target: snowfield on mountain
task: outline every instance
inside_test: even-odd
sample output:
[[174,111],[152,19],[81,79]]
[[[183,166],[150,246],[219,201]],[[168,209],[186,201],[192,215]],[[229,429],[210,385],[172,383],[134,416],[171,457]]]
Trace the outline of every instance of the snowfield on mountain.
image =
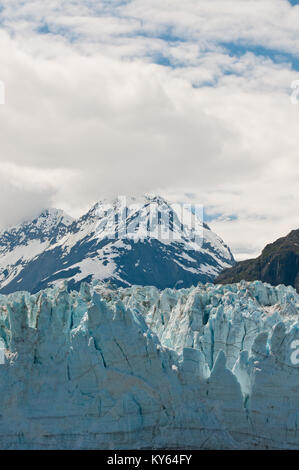
[[299,342],[299,296],[292,287],[275,287],[256,281],[223,286],[208,284],[179,290],[134,286],[127,288],[115,288],[103,283],[81,284],[80,291],[68,292],[66,283],[34,294],[23,292],[0,296],[0,336],[5,348],[5,363],[0,365],[0,448],[5,449],[138,449],[146,448],[169,449],[299,449],[299,350],[294,348]]
[[[193,227],[179,207],[175,212],[171,205],[160,197],[145,196],[140,199],[131,198],[126,207],[121,207],[119,199],[98,203],[88,212],[77,220],[73,220],[61,211],[53,209],[43,212],[38,218],[7,230],[0,234],[0,292],[5,294],[20,290],[27,290],[33,293],[56,284],[63,279],[67,280],[72,288],[79,289],[81,281],[109,280],[117,286],[146,285],[153,285],[159,288],[174,287],[189,287],[198,283],[212,281],[223,269],[234,265],[233,255],[223,241],[197,217]],[[147,224],[150,219],[153,203],[159,215],[156,225],[161,236],[157,236],[153,233],[148,234]],[[115,213],[121,210],[122,216],[115,223]],[[108,203],[113,210],[106,210]],[[137,215],[139,219],[136,227]]]

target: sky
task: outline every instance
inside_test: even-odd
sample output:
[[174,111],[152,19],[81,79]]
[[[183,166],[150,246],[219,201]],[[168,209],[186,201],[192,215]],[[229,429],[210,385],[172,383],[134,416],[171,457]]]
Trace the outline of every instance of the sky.
[[257,256],[266,244],[298,227],[299,131],[299,1],[274,0],[116,0],[112,2],[107,0],[5,0],[0,2],[0,80],[5,89],[5,104],[0,104],[0,229],[33,217],[46,207],[60,207],[76,218],[98,200],[123,195],[137,195],[147,192],[158,193],[174,202],[188,202],[203,204],[207,222],[231,248],[237,260]]

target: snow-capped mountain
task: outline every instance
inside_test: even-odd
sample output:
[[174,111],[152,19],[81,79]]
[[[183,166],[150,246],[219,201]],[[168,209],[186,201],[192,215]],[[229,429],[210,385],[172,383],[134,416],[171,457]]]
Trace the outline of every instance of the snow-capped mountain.
[[[19,276],[23,269],[66,233],[73,221],[73,219],[61,210],[57,209],[47,209],[41,213],[38,217],[11,228],[0,233],[0,288],[5,290],[5,287],[18,278],[18,284],[21,284]],[[7,291],[11,292],[9,287]],[[17,286],[15,290],[19,290]]]
[[133,198],[99,202],[84,215],[77,220],[73,220],[61,211],[53,209],[44,212],[37,218],[6,231],[0,235],[0,293],[8,293],[18,290],[28,290],[32,292],[57,284],[63,279],[68,280],[71,288],[77,289],[82,281],[109,281],[117,286],[144,285],[153,285],[160,288],[173,287],[188,287],[197,283],[211,281],[225,268],[234,265],[234,259],[229,249],[219,237],[204,223],[185,208],[178,205],[174,207],[161,197],[147,195],[140,199]]

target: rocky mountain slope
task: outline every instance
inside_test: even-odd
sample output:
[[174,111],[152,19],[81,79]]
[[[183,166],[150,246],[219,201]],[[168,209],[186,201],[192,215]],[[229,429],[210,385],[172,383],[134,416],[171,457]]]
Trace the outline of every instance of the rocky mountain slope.
[[[140,200],[131,199],[124,207],[121,200],[107,201],[100,202],[78,220],[73,221],[61,212],[53,210],[45,212],[36,219],[0,234],[0,293],[8,293],[23,289],[32,292],[54,285],[66,278],[72,288],[78,289],[81,281],[108,280],[117,286],[144,285],[153,285],[161,288],[178,286],[187,287],[202,282],[212,281],[223,269],[234,264],[234,259],[229,249],[219,237],[215,234],[199,218],[191,225],[186,213],[179,210],[174,211],[167,201],[159,197],[146,196]],[[154,229],[148,234],[149,221]]]
[[5,349],[5,363],[0,365],[0,449],[127,449],[139,448],[181,449],[299,449],[298,415],[299,405],[299,296],[292,287],[274,287],[260,282],[242,283],[224,286],[208,284],[181,290],[169,289],[161,291],[154,287],[112,288],[103,284],[88,285],[82,282],[80,291],[68,293],[65,285],[33,294],[21,292],[0,297],[0,336]]
[[267,245],[258,258],[239,262],[232,267],[224,270],[215,281],[217,283],[229,283],[238,282],[241,280],[253,281],[254,280],[261,280],[269,283],[273,285],[277,285],[281,284],[294,286],[299,293],[299,229],[291,231],[286,237],[283,237],[272,243]]

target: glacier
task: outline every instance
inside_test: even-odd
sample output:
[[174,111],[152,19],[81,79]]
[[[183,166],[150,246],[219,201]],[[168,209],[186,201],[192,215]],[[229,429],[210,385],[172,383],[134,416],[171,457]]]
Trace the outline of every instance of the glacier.
[[279,286],[274,287],[259,281],[242,283],[226,285],[201,284],[180,290],[137,286],[117,288],[105,283],[82,283],[79,291],[68,291],[67,282],[34,294],[19,292],[0,296],[0,338],[4,348],[4,363],[0,365],[0,449],[299,449],[299,354],[294,347],[299,340],[299,296],[292,287]]

